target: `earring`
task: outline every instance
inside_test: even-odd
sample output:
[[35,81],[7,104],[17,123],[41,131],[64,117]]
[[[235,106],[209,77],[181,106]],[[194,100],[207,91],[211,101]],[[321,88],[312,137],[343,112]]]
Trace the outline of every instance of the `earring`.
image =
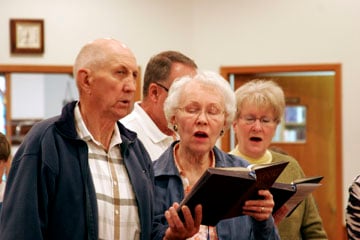
[[176,133],[178,131],[178,127],[177,124],[175,124],[173,125],[173,129]]
[[223,128],[220,132],[220,136],[223,136],[224,132]]

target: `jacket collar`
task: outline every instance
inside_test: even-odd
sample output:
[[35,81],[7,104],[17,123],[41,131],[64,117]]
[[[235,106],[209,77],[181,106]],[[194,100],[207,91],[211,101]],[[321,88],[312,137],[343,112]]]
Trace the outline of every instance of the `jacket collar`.
[[[73,101],[65,105],[62,110],[60,117],[55,123],[56,128],[58,129],[60,133],[66,137],[74,139],[79,139],[76,129],[75,122],[74,110],[77,103],[77,101]],[[136,140],[137,136],[136,132],[131,131],[118,121],[117,125],[120,131],[121,137],[123,142],[132,142]]]

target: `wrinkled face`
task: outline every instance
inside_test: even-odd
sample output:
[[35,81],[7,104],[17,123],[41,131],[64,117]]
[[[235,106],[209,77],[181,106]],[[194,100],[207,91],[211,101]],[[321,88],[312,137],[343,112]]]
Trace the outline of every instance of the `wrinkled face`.
[[180,99],[180,105],[174,116],[172,122],[178,126],[178,133],[180,137],[180,141],[181,145],[194,155],[199,155],[208,153],[215,145],[221,131],[225,125],[224,100],[219,91],[212,86],[208,86],[200,83],[193,82],[189,82],[185,87]]
[[274,116],[273,112],[271,108],[259,108],[245,103],[241,109],[240,117],[235,120],[233,124],[234,131],[238,142],[239,151],[244,154],[250,157],[255,158],[260,158],[265,153],[266,149],[270,146],[271,142],[276,130],[277,124],[274,120]]
[[113,51],[105,61],[107,61],[100,68],[95,71],[90,71],[89,78],[91,81],[90,89],[93,101],[93,106],[99,109],[99,114],[101,114],[105,117],[115,121],[127,115],[132,109],[136,87],[136,80],[138,73],[138,69],[136,60],[132,53],[123,49],[122,49],[117,52],[113,48]]

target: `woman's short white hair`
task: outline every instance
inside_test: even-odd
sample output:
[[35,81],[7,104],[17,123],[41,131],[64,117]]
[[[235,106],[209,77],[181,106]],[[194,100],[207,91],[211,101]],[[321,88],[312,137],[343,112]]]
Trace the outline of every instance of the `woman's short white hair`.
[[236,100],[234,91],[231,88],[229,82],[216,72],[208,71],[198,71],[196,75],[192,76],[184,76],[177,79],[173,82],[169,90],[167,98],[164,103],[164,111],[169,127],[172,128],[171,118],[175,115],[176,110],[180,107],[180,98],[187,84],[192,81],[196,81],[202,84],[208,85],[218,90],[219,94],[221,94],[224,100],[225,116],[225,129],[229,128],[234,118],[236,111]]

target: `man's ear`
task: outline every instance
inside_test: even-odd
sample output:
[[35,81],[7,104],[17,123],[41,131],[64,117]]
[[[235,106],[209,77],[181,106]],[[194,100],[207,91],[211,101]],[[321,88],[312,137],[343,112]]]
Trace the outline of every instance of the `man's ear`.
[[89,92],[91,88],[90,89],[91,81],[89,71],[90,70],[84,69],[80,69],[77,74],[77,83],[79,88],[86,92]]
[[159,89],[155,83],[151,83],[149,86],[149,92],[148,97],[150,97],[153,101],[157,101],[159,96]]

